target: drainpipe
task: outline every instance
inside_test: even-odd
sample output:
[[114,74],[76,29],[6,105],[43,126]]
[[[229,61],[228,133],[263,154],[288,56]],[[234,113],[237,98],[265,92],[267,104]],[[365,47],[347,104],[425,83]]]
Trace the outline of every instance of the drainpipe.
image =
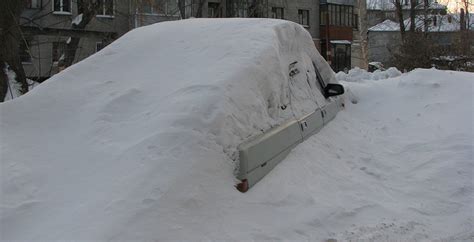
[[326,53],[327,61],[331,67],[332,64],[331,62],[332,62],[330,45],[329,24],[329,5],[326,7],[328,7],[326,13]]

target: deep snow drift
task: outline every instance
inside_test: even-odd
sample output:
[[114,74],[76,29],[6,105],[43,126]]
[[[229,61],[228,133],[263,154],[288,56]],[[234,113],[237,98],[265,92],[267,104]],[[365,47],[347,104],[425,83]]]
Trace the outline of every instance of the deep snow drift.
[[[134,31],[109,47],[38,86],[29,94],[0,105],[1,156],[0,239],[152,239],[156,240],[173,239],[338,239],[407,240],[424,239],[471,240],[473,235],[473,85],[474,75],[469,73],[429,70],[418,70],[385,80],[344,83],[358,103],[346,102],[346,109],[316,135],[301,144],[266,177],[244,195],[235,189],[233,146],[244,138],[276,125],[289,114],[278,111],[278,104],[286,102],[286,96],[272,94],[282,90],[286,73],[261,74],[281,64],[284,71],[288,63],[275,62],[275,53],[283,53],[278,44],[289,33],[304,41],[308,36],[297,37],[304,32],[283,21],[261,20],[269,29],[253,28],[255,20],[236,21],[232,29],[224,28],[220,21],[203,28],[201,20],[193,20],[188,29],[176,28],[171,22],[160,30],[170,32],[162,35],[151,26]],[[297,86],[300,98],[293,102],[298,113],[311,106],[305,99],[303,85]],[[224,36],[212,43],[220,50],[213,51],[208,42],[216,36],[209,36],[210,30],[218,30],[233,37],[233,44]],[[154,50],[138,48],[152,43],[159,45],[163,38],[174,40],[176,45]],[[190,32],[202,35],[202,39],[185,39],[181,32]],[[249,75],[272,77],[267,80],[244,80]],[[212,63],[203,61],[199,53],[211,54]],[[262,43],[270,35],[275,35],[275,43]],[[318,57],[301,55],[302,61]],[[262,57],[270,63],[256,63]],[[250,41],[250,46],[242,46],[243,40]],[[332,78],[332,73],[325,73],[325,78]],[[195,46],[209,46],[201,50]],[[182,65],[173,65],[177,59]],[[270,47],[269,51],[258,51]]]
[[[335,82],[335,75],[317,51],[309,33],[300,25],[287,21],[267,19],[195,19],[156,24],[132,31],[98,53],[58,74],[26,95],[0,106],[1,116],[2,195],[1,220],[2,235],[6,238],[113,238],[121,233],[140,233],[139,229],[123,230],[136,220],[144,221],[149,217],[147,210],[163,204],[163,199],[173,191],[187,193],[228,190],[228,194],[234,194],[236,149],[238,144],[295,116],[300,117],[315,110],[318,97],[321,104],[326,101],[317,88],[314,65],[318,67],[325,82]],[[290,82],[288,75],[290,63],[302,72]]]

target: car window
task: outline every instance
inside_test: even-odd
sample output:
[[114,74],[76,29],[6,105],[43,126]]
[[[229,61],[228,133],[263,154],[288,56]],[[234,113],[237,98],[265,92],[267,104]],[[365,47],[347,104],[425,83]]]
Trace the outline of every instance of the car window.
[[326,85],[317,67],[314,62],[312,62],[313,64],[314,70],[316,74],[316,80],[317,80],[316,82],[318,87],[321,92],[322,92],[324,88]]

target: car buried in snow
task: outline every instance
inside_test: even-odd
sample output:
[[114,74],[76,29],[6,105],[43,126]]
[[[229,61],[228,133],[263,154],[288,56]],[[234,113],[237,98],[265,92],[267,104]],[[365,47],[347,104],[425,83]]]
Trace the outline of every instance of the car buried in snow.
[[[314,45],[309,34],[301,27],[296,24],[282,21],[279,26],[275,26],[276,32],[281,32],[276,37],[278,45],[278,50],[288,51],[278,53],[280,63],[288,63],[287,69],[273,70],[275,72],[281,72],[287,74],[283,77],[279,76],[287,86],[287,90],[282,90],[289,101],[279,107],[283,110],[290,110],[292,115],[276,126],[246,140],[238,146],[239,162],[238,178],[241,182],[235,186],[240,192],[245,192],[253,186],[274,168],[278,163],[284,159],[295,146],[317,132],[326,124],[331,121],[344,106],[343,98],[339,95],[344,94],[344,87],[336,81],[332,70],[328,64],[320,55]],[[297,36],[296,41],[290,41],[280,36]],[[313,105],[308,104],[307,100],[313,100]],[[269,36],[269,41],[271,41],[274,36]]]

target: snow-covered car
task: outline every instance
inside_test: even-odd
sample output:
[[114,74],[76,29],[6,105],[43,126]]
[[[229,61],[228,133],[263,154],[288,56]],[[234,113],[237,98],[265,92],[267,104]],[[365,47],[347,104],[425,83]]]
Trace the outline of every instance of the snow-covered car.
[[[166,208],[163,197],[171,191],[178,191],[173,196],[192,194],[198,188],[203,191],[222,191],[221,186],[234,191],[233,185],[241,181],[240,190],[244,191],[253,185],[274,167],[292,148],[317,131],[332,119],[343,105],[341,95],[343,91],[330,67],[318,52],[310,35],[301,25],[289,21],[269,19],[193,19],[160,23],[133,30],[92,56],[62,71],[23,96],[0,105],[0,118],[2,166],[1,186],[3,207],[1,217],[2,239],[120,238],[124,233],[137,234],[154,230],[133,229],[137,216],[143,221],[147,221],[147,209],[158,203]],[[189,206],[196,206],[191,200]]]

